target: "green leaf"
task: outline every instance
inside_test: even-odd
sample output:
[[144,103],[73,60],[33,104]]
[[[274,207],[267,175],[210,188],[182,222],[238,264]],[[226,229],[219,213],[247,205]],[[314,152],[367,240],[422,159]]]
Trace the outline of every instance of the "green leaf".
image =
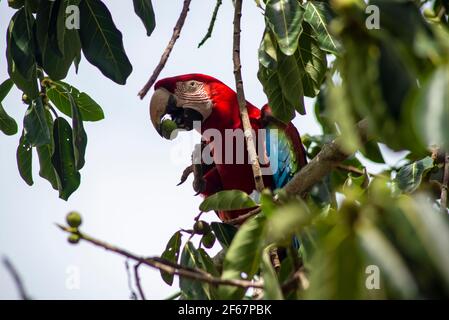
[[418,289],[412,275],[401,255],[394,246],[383,234],[382,232],[373,225],[365,223],[361,225],[358,225],[356,231],[361,243],[363,250],[370,258],[374,264],[382,270],[381,274],[383,279],[401,295],[401,298],[408,299],[413,299],[416,295]]
[[9,42],[10,55],[22,77],[28,80],[32,78],[35,65],[35,61],[32,47],[34,42],[32,29],[34,24],[34,17],[24,8],[20,8],[12,18],[9,30],[11,38]]
[[311,217],[307,208],[306,205],[301,203],[302,204],[291,204],[281,207],[273,212],[267,220],[268,231],[266,237],[267,241],[270,243],[277,243],[283,245],[289,246],[295,234],[301,230],[302,228],[310,223]]
[[11,117],[7,114],[2,105],[0,101],[0,131],[7,135],[13,135],[17,133],[18,129],[18,127],[16,121]]
[[418,93],[416,104],[413,108],[413,123],[417,132],[422,138],[426,145],[437,145],[442,146],[447,150],[449,150],[449,77],[449,64],[436,69],[425,83]]
[[[223,266],[222,279],[240,279],[244,278],[247,280],[251,280],[258,270],[264,245],[266,220],[264,216],[259,215],[243,223],[235,236],[226,254]],[[223,299],[241,299],[245,293],[245,289],[228,286],[219,286],[219,297]]]
[[301,72],[294,56],[287,56],[278,50],[277,55],[278,62],[276,70],[267,69],[260,63],[259,68],[258,77],[263,86],[264,91],[268,98],[269,104],[274,116],[280,120],[286,123],[293,119],[295,114],[295,109],[301,114],[305,114],[304,102],[303,85],[301,77]]
[[269,251],[271,247],[267,247],[263,252],[261,263],[261,269],[264,282],[264,300],[283,300],[283,296],[279,281],[276,272],[273,267],[270,257]]
[[284,97],[277,72],[266,68],[261,64],[259,64],[258,78],[262,85],[272,111],[274,116],[278,119],[286,123],[293,119],[295,115],[295,109],[293,105]]
[[[184,277],[180,277],[179,284],[180,282],[180,288],[184,295],[186,295],[188,299],[197,300],[210,300],[212,296],[211,295],[209,285],[203,282],[199,281],[192,280]],[[185,245],[181,255],[181,265],[190,268],[199,268],[204,270],[205,268],[200,260],[198,251],[189,240]]]
[[305,6],[304,20],[310,24],[315,32],[314,33],[317,37],[320,48],[323,50],[336,55],[338,54],[338,48],[336,40],[334,39],[329,30],[329,23],[331,19],[331,10],[328,3],[319,1],[308,1]]
[[18,167],[19,173],[22,178],[29,186],[33,185],[32,168],[32,147],[26,139],[25,133],[23,132],[19,142],[19,145],[17,149],[16,156]]
[[368,159],[374,162],[379,163],[385,163],[385,161],[379,147],[379,145],[376,141],[372,140],[365,143],[364,147],[360,150],[363,155]]
[[319,92],[327,70],[327,63],[326,54],[320,48],[316,40],[312,34],[313,31],[311,27],[308,23],[304,22],[303,25],[303,31],[299,39],[299,49],[296,55],[301,74],[304,94],[309,97],[315,97]]
[[330,79],[327,83],[327,95],[326,97],[328,105],[333,107],[329,107],[329,116],[331,120],[337,123],[341,134],[344,138],[342,141],[342,149],[350,155],[360,149],[361,144],[360,139],[355,129],[356,124],[355,117],[352,111],[348,98],[345,94],[343,87],[333,85]]
[[100,69],[103,74],[118,84],[125,84],[128,77],[132,71],[132,66],[125,52],[123,45],[121,32],[116,27],[113,21],[110,13],[106,6],[99,0],[82,0],[80,4],[80,13],[81,17],[80,22],[81,27],[79,31],[83,52],[88,61]]
[[25,134],[28,142],[33,146],[40,146],[51,143],[50,136],[50,132],[48,124],[46,120],[45,111],[42,101],[42,97],[37,97],[39,98],[33,100],[26,113],[23,121]]
[[13,83],[11,79],[7,79],[1,84],[0,85],[0,102],[2,102],[8,94],[10,91],[13,85]]
[[72,131],[69,123],[64,118],[58,117],[54,122],[53,133],[55,144],[55,149],[52,158],[53,165],[57,173],[58,182],[59,196],[62,199],[67,200],[70,196],[80,185],[80,175],[76,168],[75,158],[73,146]]
[[250,198],[248,194],[239,190],[224,190],[216,193],[206,198],[200,205],[199,209],[204,212],[213,210],[218,211],[226,211],[243,209],[250,208],[257,206],[255,202]]
[[61,81],[51,82],[50,86],[47,90],[47,95],[51,102],[62,112],[66,115],[70,117],[72,116],[72,109],[69,97],[71,94],[79,110],[83,121],[98,121],[104,119],[104,114],[102,109],[90,96],[85,93],[80,91],[74,87],[66,83]]
[[147,32],[147,36],[151,36],[151,35],[154,30],[156,25],[155,16],[153,9],[152,2],[151,0],[133,0],[134,8],[135,12],[139,17],[142,21],[145,27]]
[[405,166],[400,169],[396,176],[395,180],[402,191],[406,193],[411,193],[415,191],[420,185],[424,174],[434,167],[434,160],[430,157],[426,157],[426,158]]
[[270,27],[274,33],[280,49],[285,55],[289,56],[293,55],[298,47],[298,40],[302,30],[302,23],[304,15],[304,8],[300,6],[299,2],[296,0],[268,0],[266,4],[265,15],[266,18]]
[[48,126],[50,130],[51,139],[51,143],[36,147],[37,152],[39,160],[40,168],[39,175],[43,178],[49,181],[53,188],[53,189],[58,190],[58,185],[57,174],[51,160],[53,153],[54,149],[53,128],[53,119],[50,112],[47,110],[45,110],[45,113]]
[[319,250],[315,250],[310,263],[310,273],[309,278],[310,282],[310,286],[305,293],[307,299],[349,299],[364,298],[364,294],[367,291],[365,285],[366,274],[364,272],[365,266],[360,247],[355,237],[350,234],[350,232],[342,222],[340,225],[336,225],[333,229],[320,237],[318,246]]
[[72,119],[74,151],[76,167],[79,171],[84,166],[85,162],[85,154],[87,143],[87,135],[84,129],[82,117],[80,113],[79,108],[74,99],[71,95],[68,95],[71,104],[72,110]]
[[265,29],[263,37],[259,47],[258,53],[259,63],[266,68],[271,69],[275,68],[277,65],[277,49],[275,41],[272,36],[270,30]]
[[213,260],[212,259],[209,255],[203,248],[199,248],[198,250],[199,258],[200,262],[201,260],[202,265],[206,271],[210,274],[215,277],[219,277],[220,275],[217,269],[214,264]]
[[230,246],[232,241],[234,237],[237,232],[237,228],[232,225],[224,223],[214,222],[213,221],[210,225],[216,237],[220,243],[224,250],[225,249],[226,249]]
[[413,226],[414,230],[413,234],[417,237],[416,241],[423,245],[430,259],[426,259],[424,263],[428,265],[430,261],[438,272],[445,287],[446,295],[449,291],[449,270],[447,267],[449,264],[449,225],[447,215],[443,214],[436,210],[428,200],[421,195],[412,201],[404,197],[400,199],[398,205],[402,208],[402,212]]
[[17,19],[19,12],[17,12],[11,19],[8,29],[7,36],[7,48],[6,53],[8,64],[8,73],[11,79],[17,87],[25,93],[30,99],[34,99],[38,97],[39,91],[37,81],[37,76],[35,64],[31,69],[31,75],[29,79],[27,79],[19,72],[17,64],[13,60],[11,51],[13,46],[12,31],[14,27],[15,22]]
[[[182,235],[180,231],[178,231],[172,236],[166,246],[166,248],[160,257],[174,263],[177,263],[180,251],[180,247],[182,242]],[[161,270],[161,276],[164,282],[171,286],[173,283],[174,275],[168,273]]]
[[68,29],[65,24],[66,18],[66,11],[67,6],[77,4],[78,0],[60,0],[57,2],[47,1],[40,6],[37,15],[37,38],[41,52],[42,64],[45,71],[53,80],[60,80],[66,77],[72,62],[80,55],[81,49],[81,43],[76,29]]

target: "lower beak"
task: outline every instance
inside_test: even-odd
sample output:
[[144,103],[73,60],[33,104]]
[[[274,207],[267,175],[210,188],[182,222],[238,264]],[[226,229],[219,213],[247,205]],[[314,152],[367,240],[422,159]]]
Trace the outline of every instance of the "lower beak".
[[161,122],[164,115],[167,114],[170,104],[174,104],[176,107],[176,99],[174,95],[164,88],[158,88],[154,93],[151,99],[149,110],[150,114],[150,118],[153,125],[157,132],[162,136],[161,129]]

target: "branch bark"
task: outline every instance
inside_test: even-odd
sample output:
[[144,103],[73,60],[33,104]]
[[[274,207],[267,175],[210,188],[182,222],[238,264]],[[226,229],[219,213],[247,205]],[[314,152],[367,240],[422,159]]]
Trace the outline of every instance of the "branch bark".
[[23,300],[30,300],[30,298],[26,291],[22,280],[18,272],[14,266],[7,257],[3,257],[3,263],[4,265],[11,275],[19,292],[20,298]]
[[242,0],[235,0],[234,23],[233,50],[233,61],[237,95],[241,117],[249,159],[252,166],[256,189],[260,192],[264,189],[264,185],[260,166],[256,150],[254,139],[246,105],[241,69],[240,48],[241,21],[242,11]]
[[63,231],[72,234],[77,234],[80,238],[80,239],[109,251],[116,253],[139,263],[168,273],[198,281],[209,283],[215,285],[226,285],[244,288],[263,288],[263,284],[259,282],[254,282],[245,280],[231,279],[223,279],[215,277],[205,271],[198,269],[188,268],[178,264],[167,261],[158,257],[144,258],[128,251],[94,238],[78,231],[75,231],[71,228],[57,224],[57,226]]
[[[328,144],[324,145],[322,149],[306,166],[302,168],[284,188],[287,193],[293,195],[302,195],[329,173],[333,169],[346,159],[349,155],[341,150],[340,145],[341,137],[339,137]],[[357,125],[357,130],[363,144],[368,141],[367,128],[367,120],[362,120]]]
[[159,75],[165,66],[166,63],[176,42],[179,37],[189,10],[191,0],[185,0],[183,6],[182,10],[175,26],[173,32],[172,36],[167,46],[162,55],[159,63],[154,70],[152,75],[148,81],[138,94],[141,100],[144,98],[157,79]]
[[441,202],[440,209],[441,207],[441,212],[445,214],[447,213],[448,196],[449,176],[449,153],[445,153],[444,169],[444,173],[442,186],[441,197]]
[[135,282],[141,298],[141,300],[146,300],[146,298],[143,289],[141,285],[141,282],[139,272],[139,268],[141,264],[140,262],[134,266],[134,270]]

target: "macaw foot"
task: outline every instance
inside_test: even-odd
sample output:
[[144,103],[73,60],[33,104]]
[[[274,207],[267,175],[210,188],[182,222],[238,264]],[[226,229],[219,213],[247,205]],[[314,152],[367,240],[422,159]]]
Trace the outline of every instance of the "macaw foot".
[[188,178],[190,174],[194,172],[194,166],[193,164],[185,168],[182,174],[180,181],[177,185],[178,186],[184,183]]
[[193,188],[196,193],[195,195],[202,193],[206,190],[206,181],[203,177],[203,173],[202,166],[201,164],[195,164],[194,163],[193,168],[194,179],[192,184]]
[[195,195],[197,195],[205,191],[206,187],[206,181],[203,177],[202,172],[202,166],[197,164],[192,164],[184,169],[180,181],[177,185],[178,186],[184,183],[193,172],[194,178],[193,182],[192,184],[193,188],[196,193]]

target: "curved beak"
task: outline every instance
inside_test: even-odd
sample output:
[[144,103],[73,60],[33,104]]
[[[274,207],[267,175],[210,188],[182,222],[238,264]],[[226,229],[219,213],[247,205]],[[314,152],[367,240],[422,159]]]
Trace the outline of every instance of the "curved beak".
[[170,93],[167,89],[163,88],[158,88],[154,93],[151,99],[149,109],[151,122],[158,133],[162,136],[161,129],[160,124],[161,126],[161,121],[164,115],[168,113],[169,104],[174,102],[176,105],[176,99],[174,95]]

